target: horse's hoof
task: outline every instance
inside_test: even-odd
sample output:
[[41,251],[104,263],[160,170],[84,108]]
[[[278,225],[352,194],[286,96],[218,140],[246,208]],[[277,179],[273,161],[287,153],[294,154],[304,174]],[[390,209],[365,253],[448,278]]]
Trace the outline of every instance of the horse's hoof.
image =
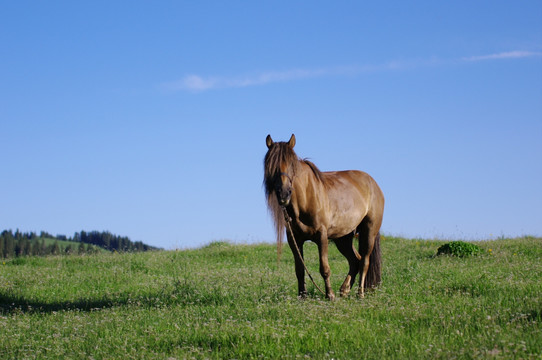
[[330,301],[334,301],[335,299],[335,294],[332,292],[331,292],[326,296]]
[[340,292],[340,297],[348,297],[349,293],[350,293],[350,289],[341,289]]

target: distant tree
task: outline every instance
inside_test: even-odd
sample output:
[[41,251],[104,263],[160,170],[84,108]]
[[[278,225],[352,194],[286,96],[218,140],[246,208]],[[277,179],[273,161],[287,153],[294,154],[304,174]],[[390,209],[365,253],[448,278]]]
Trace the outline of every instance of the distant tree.
[[85,252],[85,243],[81,242],[80,243],[78,247],[78,254],[84,254]]
[[39,255],[47,255],[47,247],[46,247],[44,238],[42,238],[41,241],[39,249]]
[[128,237],[125,237],[121,238],[121,249],[124,251],[132,251],[133,249],[133,244]]
[[101,235],[97,233],[96,235],[99,240],[96,242],[99,244],[101,243],[103,247],[109,250],[111,250],[113,249],[111,245],[112,237],[110,233],[106,232],[105,232],[101,234]]
[[144,249],[144,245],[141,241],[137,241],[135,244],[135,247],[136,251],[143,251]]
[[109,246],[111,250],[115,250],[120,251],[121,249],[120,238],[117,236],[111,236],[111,234],[108,234],[109,240]]
[[31,255],[35,256],[40,255],[40,242],[37,240],[35,240],[32,242]]
[[89,239],[88,241],[88,236],[86,232],[85,231],[81,231],[80,236],[80,241],[84,243],[88,243]]
[[88,244],[86,250],[87,253],[90,254],[96,254],[98,251],[96,247],[90,244]]
[[4,257],[8,258],[10,257],[14,257],[15,255],[15,240],[11,232],[8,232],[4,238]]
[[32,252],[32,243],[30,240],[26,239],[24,240],[23,241],[23,247],[22,245],[23,251],[23,255],[28,256],[30,256]]
[[72,254],[73,251],[72,246],[71,244],[68,244],[64,250],[65,253],[68,254]]
[[48,233],[49,232],[41,231],[40,236],[40,238],[54,238],[54,236]]
[[59,241],[55,241],[51,248],[51,249],[50,253],[54,255],[56,255],[60,253],[60,248],[58,242]]

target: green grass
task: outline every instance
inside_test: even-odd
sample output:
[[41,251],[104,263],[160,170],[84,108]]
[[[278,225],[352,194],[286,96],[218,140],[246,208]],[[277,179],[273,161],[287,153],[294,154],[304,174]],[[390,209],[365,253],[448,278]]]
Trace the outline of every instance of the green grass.
[[[83,358],[103,359],[272,358],[356,359],[361,358],[542,358],[542,239],[529,237],[476,243],[482,248],[482,253],[474,257],[434,256],[444,242],[402,239],[387,237],[382,242],[383,260],[383,284],[363,299],[352,297],[328,303],[308,282],[310,297],[298,301],[292,254],[284,251],[281,263],[277,263],[273,245],[234,245],[218,242],[197,250],[73,256],[38,257],[0,261],[0,359]],[[347,271],[347,263],[334,246],[329,246],[333,288],[337,291]],[[308,267],[320,283],[316,245],[307,243],[305,247]]]

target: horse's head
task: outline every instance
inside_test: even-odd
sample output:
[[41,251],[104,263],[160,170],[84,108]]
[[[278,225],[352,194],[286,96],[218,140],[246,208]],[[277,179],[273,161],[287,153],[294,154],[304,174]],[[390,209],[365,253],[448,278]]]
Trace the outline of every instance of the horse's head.
[[274,193],[280,206],[288,206],[291,200],[293,183],[295,172],[295,168],[297,164],[297,156],[293,150],[296,140],[293,134],[288,142],[274,142],[269,134],[265,141],[268,149],[264,162],[264,166],[265,170],[264,179],[266,190],[268,196]]

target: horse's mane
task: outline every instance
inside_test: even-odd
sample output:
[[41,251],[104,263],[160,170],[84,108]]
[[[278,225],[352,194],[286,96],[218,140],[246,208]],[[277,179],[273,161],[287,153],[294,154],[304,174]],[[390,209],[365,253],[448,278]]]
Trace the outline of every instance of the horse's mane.
[[278,202],[275,192],[274,184],[277,176],[281,173],[280,165],[285,162],[289,167],[288,171],[293,180],[301,165],[305,164],[309,166],[318,181],[323,182],[323,176],[321,172],[314,163],[306,159],[300,159],[292,148],[285,142],[277,142],[269,149],[264,159],[264,180],[263,182],[268,208],[273,218],[277,237],[277,248],[279,258],[286,225],[282,209]]
[[302,162],[309,166],[313,173],[317,179],[318,180],[323,183],[324,181],[323,175],[322,173],[315,164],[307,159],[303,159]]
[[279,204],[275,192],[274,184],[276,177],[280,175],[281,171],[280,167],[281,163],[288,163],[294,177],[299,165],[299,158],[292,148],[285,142],[277,142],[270,147],[264,159],[264,180],[263,182],[268,208],[273,218],[277,237],[277,249],[279,260],[280,258],[281,250],[286,224],[281,206]]

